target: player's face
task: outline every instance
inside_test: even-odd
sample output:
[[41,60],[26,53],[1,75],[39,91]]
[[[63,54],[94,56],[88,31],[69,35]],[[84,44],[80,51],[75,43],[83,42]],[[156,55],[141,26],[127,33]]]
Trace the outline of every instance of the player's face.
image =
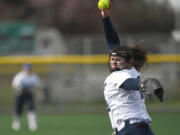
[[24,69],[24,71],[28,74],[30,74],[31,73],[31,69]]
[[120,69],[121,70],[127,67],[127,63],[123,57],[115,56],[111,56],[110,59],[111,68],[114,69]]

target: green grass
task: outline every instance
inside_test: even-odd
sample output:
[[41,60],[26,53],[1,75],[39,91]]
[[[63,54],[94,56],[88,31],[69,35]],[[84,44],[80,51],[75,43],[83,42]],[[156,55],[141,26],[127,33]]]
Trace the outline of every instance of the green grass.
[[[112,131],[108,116],[106,115],[99,114],[95,115],[95,114],[90,115],[84,114],[83,115],[77,114],[71,115],[73,114],[61,114],[57,115],[39,115],[38,120],[39,125],[39,129],[38,130],[34,132],[30,132],[28,129],[26,117],[23,117],[22,122],[22,126],[23,126],[21,130],[16,132],[11,129],[11,125],[12,117],[7,115],[0,115],[0,134],[3,135],[110,135]],[[176,135],[180,134],[179,122],[180,120],[180,114],[176,113],[155,113],[151,114],[153,121],[151,126],[155,134],[156,135]]]
[[156,113],[158,114],[153,114],[151,115],[152,119],[153,119],[152,124],[151,126],[155,134],[156,135],[179,135],[180,133],[180,128],[179,124],[180,120],[180,114],[178,113]]

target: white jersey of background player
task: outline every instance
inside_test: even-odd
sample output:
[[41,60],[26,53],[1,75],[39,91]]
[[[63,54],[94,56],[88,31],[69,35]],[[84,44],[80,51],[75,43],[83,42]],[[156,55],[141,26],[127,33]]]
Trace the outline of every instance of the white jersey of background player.
[[41,86],[40,81],[38,77],[35,73],[32,73],[28,75],[25,70],[22,71],[16,74],[14,78],[13,77],[12,85],[14,86],[16,94],[18,95],[19,94],[22,92],[22,88],[26,86],[28,86],[31,90],[36,87],[40,87]]

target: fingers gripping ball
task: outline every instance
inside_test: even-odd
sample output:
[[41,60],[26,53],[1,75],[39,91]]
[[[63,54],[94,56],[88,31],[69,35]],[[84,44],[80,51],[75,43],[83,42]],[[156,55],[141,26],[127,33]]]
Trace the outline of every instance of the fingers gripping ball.
[[99,10],[106,9],[104,10],[108,10],[110,7],[108,0],[99,0],[98,5]]

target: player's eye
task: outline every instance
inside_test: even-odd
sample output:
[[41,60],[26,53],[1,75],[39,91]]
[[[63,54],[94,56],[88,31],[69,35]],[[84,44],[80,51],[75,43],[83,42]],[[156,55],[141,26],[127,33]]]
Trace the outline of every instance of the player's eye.
[[116,58],[111,58],[111,61],[120,61],[120,59]]
[[111,61],[114,61],[116,59],[112,58],[111,57]]

